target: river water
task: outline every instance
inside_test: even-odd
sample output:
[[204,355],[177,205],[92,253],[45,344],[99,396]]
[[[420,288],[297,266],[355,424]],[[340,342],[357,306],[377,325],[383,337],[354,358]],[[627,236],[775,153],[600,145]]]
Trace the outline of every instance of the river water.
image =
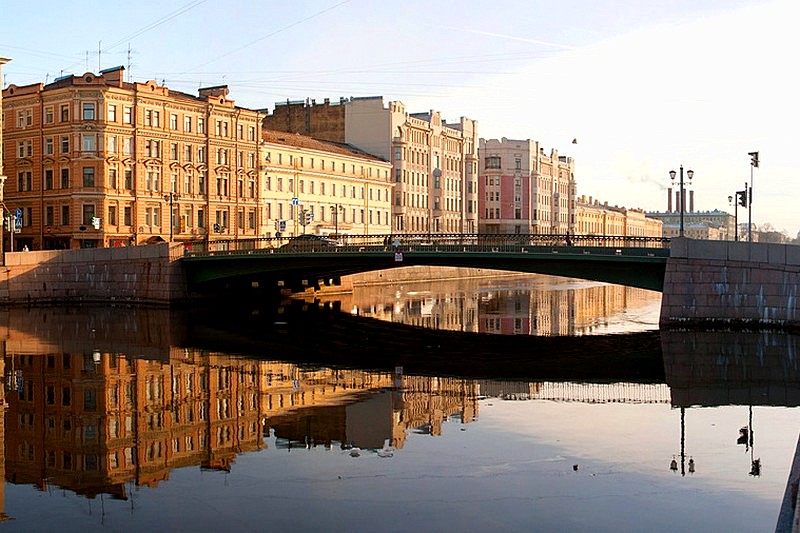
[[203,309],[59,308],[10,309],[0,313],[0,331],[4,336],[4,404],[1,508],[4,529],[26,531],[261,530],[340,531],[774,531],[779,519],[793,465],[800,427],[800,377],[798,337],[782,333],[658,331],[659,294],[641,290],[540,276],[357,287],[353,293],[256,307],[223,302]]

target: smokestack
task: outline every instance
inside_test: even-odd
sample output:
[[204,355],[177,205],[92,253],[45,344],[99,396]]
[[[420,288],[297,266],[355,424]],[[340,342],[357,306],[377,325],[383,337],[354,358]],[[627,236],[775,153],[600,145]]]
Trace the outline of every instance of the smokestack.
[[690,191],[689,192],[689,213],[694,212],[694,191],[692,190]]
[[668,188],[668,202],[667,211],[668,213],[673,211],[672,206],[672,187]]
[[681,202],[680,191],[675,191],[675,212],[679,212],[680,210]]

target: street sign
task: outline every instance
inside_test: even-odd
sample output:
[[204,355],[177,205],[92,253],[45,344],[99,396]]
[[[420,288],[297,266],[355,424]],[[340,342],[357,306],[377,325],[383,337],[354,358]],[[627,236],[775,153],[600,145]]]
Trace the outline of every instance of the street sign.
[[14,212],[14,217],[18,219],[21,219],[22,215],[22,211],[21,208],[16,208]]
[[279,224],[279,227],[280,231],[285,231],[286,229],[286,222],[285,220],[281,220]]
[[292,205],[296,206],[299,205],[299,199],[297,197],[293,197],[291,201]]
[[21,233],[22,227],[22,219],[20,218],[15,218],[14,221],[14,232],[17,233]]

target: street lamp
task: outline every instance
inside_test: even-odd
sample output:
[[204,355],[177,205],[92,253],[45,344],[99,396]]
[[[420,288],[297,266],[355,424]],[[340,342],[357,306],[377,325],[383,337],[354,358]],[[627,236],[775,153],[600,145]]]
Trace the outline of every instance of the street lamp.
[[[4,232],[3,223],[5,218],[4,189],[5,182],[7,178],[2,173],[2,168],[0,168],[0,265],[5,265],[4,240],[3,230]],[[2,167],[2,161],[0,161],[0,167]],[[2,158],[2,154],[0,154],[0,159]],[[2,64],[1,60],[0,64]]]
[[169,224],[170,228],[169,235],[169,240],[170,244],[173,240],[174,220],[174,211],[173,207],[174,201],[179,198],[179,194],[174,192],[169,192],[163,196],[165,201],[169,203]]
[[[684,223],[685,201],[686,196],[684,186],[684,170],[682,165],[680,166],[679,183],[679,193],[680,215],[680,223],[679,236],[684,237]],[[692,170],[688,170],[686,174],[690,184],[694,173]],[[676,177],[676,171],[672,170],[669,174],[673,184]]]
[[343,206],[337,203],[335,206],[331,205],[330,207],[332,214],[334,218],[335,230],[335,235],[338,239],[338,214],[339,212],[344,210]]

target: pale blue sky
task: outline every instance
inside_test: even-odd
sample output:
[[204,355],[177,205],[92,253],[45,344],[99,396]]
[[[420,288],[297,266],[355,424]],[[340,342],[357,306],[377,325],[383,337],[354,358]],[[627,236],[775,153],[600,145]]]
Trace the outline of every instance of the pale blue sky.
[[0,55],[14,59],[4,67],[3,85],[32,83],[130,63],[132,79],[164,81],[170,88],[196,94],[197,87],[227,83],[237,104],[254,108],[273,107],[276,100],[384,95],[385,100],[402,100],[412,112],[438,109],[451,121],[463,115],[478,120],[482,138],[531,138],[576,158],[578,191],[616,204],[653,210],[665,210],[669,171],[682,165],[695,171],[696,208],[731,210],[726,199],[750,179],[749,151],[759,150],[762,164],[755,174],[753,220],[759,224],[769,222],[795,236],[800,228],[796,182],[800,172],[794,144],[800,115],[799,84],[793,57],[800,48],[800,2],[794,0],[511,1],[471,2],[409,0],[395,4],[365,0],[213,2],[205,0],[114,2],[81,0],[32,4],[1,0]]

